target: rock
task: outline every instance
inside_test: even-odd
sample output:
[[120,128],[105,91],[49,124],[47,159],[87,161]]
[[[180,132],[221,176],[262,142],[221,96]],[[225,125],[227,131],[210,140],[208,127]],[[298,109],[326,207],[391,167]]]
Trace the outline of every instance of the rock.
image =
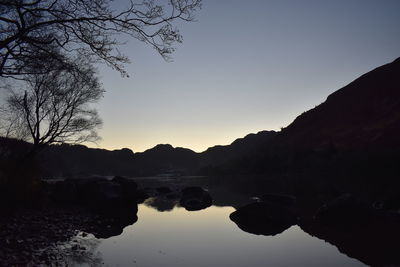
[[52,192],[51,197],[56,201],[59,203],[66,204],[73,204],[77,202],[78,200],[78,190],[75,184],[70,182],[64,181],[59,181],[54,184],[51,188],[53,189]]
[[64,181],[56,183],[53,188],[53,199],[60,203],[68,205],[85,205],[95,211],[104,211],[111,210],[116,206],[127,206],[136,204],[141,202],[149,196],[136,188],[138,187],[135,181],[119,176],[115,176],[112,181],[103,178],[68,179]]
[[116,207],[121,206],[125,204],[124,198],[122,192],[122,187],[118,184],[110,181],[104,180],[106,181],[101,180],[97,181],[93,181],[85,185],[81,192],[83,198],[89,207],[95,211],[102,212],[113,212]]
[[291,207],[295,205],[296,201],[296,197],[290,195],[280,194],[266,194],[258,198],[261,200],[259,201],[274,203],[278,205],[282,205],[287,207]]
[[163,186],[161,187],[157,187],[156,190],[158,193],[163,194],[171,193],[172,191],[169,187]]
[[176,200],[181,198],[181,194],[180,194],[176,192],[170,192],[172,193],[168,193],[165,197],[168,199],[172,200]]
[[146,206],[151,207],[161,212],[170,211],[177,205],[178,201],[173,199],[169,199],[164,196],[156,196],[158,197],[153,197],[148,199],[144,202]]
[[373,208],[387,211],[397,213],[400,211],[400,196],[395,195],[395,196],[392,195],[391,197],[390,195],[381,200],[375,201],[373,204]]
[[238,209],[234,212],[230,214],[230,219],[237,224],[239,228],[246,232],[258,235],[275,235],[281,233],[292,225],[296,224],[297,220],[295,213],[291,210],[285,207],[271,203],[263,202],[258,202],[249,204]]
[[343,194],[329,202],[320,207],[317,211],[314,218],[317,222],[325,224],[335,224],[346,225],[357,224],[361,222],[367,218],[370,214],[370,211],[366,206],[359,202],[350,194]]
[[137,203],[136,202],[138,195],[137,197],[138,191],[137,193],[138,186],[134,180],[119,176],[115,176],[111,181],[121,186],[123,197],[124,197],[126,201],[133,202]]
[[193,186],[195,187],[189,187],[185,188],[181,191],[182,195],[180,201],[180,205],[186,209],[187,210],[192,211],[204,209],[212,205],[212,199],[208,192],[203,189],[204,188]]
[[93,177],[89,178],[69,179],[64,180],[66,181],[60,182],[65,184],[64,187],[69,187],[74,189],[76,193],[76,201],[80,203],[86,203],[89,198],[88,193],[89,189],[95,184],[101,182],[108,182],[108,180],[104,178],[96,177]]
[[112,180],[112,182],[116,183],[120,185],[124,188],[124,190],[133,192],[137,190],[138,187],[135,181],[131,179],[126,178],[121,176],[115,176]]
[[133,196],[135,200],[135,201],[137,204],[142,203],[147,199],[150,197],[148,193],[144,190],[139,190],[141,189],[137,190]]

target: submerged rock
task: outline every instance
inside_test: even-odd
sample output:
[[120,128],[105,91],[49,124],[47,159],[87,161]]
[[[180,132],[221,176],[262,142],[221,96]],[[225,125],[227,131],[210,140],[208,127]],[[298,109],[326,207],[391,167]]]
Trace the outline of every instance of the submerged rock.
[[291,210],[282,206],[277,205],[272,203],[262,202],[258,202],[249,204],[238,209],[234,212],[230,214],[230,219],[237,224],[239,228],[246,232],[258,235],[275,235],[281,233],[292,225],[296,224],[297,220],[295,213]]
[[204,209],[212,205],[212,199],[209,193],[202,188],[200,187],[194,186],[192,187],[188,187],[183,189],[181,192],[182,195],[180,201],[180,205],[189,211],[192,211]]

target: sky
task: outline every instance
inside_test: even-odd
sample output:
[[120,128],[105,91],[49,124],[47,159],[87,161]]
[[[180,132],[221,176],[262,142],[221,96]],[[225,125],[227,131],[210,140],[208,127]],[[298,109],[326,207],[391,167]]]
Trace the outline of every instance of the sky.
[[184,39],[183,43],[176,46],[172,62],[166,62],[149,46],[133,39],[120,49],[133,61],[125,67],[131,77],[125,79],[117,72],[104,66],[98,68],[106,93],[97,106],[104,123],[99,133],[102,138],[97,147],[109,149],[129,148],[137,153],[161,144],[170,144],[175,147],[185,147],[200,152],[214,145],[226,145],[243,136],[263,130],[277,130],[288,125],[301,113],[325,101],[328,95],[344,86],[363,74],[400,56],[400,0],[338,0],[334,1],[322,0],[203,0],[203,7],[196,15],[196,22],[176,23]]

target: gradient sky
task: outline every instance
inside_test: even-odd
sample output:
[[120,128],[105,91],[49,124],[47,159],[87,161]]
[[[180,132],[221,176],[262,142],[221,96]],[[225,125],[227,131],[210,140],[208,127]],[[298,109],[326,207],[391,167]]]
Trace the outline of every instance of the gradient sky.
[[131,78],[122,78],[120,74],[104,66],[99,67],[101,79],[107,92],[97,107],[105,123],[99,133],[103,139],[97,146],[109,149],[130,148],[135,152],[143,151],[160,143],[189,148],[199,152],[213,145],[230,143],[237,138],[263,130],[277,130],[288,125],[301,113],[323,102],[328,95],[365,73],[400,56],[400,0],[344,0],[340,1],[316,0],[312,1],[296,0],[203,0],[203,8],[197,13],[196,22],[177,24],[185,39],[173,55],[173,62],[166,62],[150,47],[133,39],[121,49],[132,60],[132,64],[125,66]]

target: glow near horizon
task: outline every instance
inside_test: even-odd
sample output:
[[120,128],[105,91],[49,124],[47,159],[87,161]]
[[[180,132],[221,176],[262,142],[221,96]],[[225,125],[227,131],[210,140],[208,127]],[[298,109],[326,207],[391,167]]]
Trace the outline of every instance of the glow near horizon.
[[196,22],[177,24],[185,40],[172,56],[174,61],[168,64],[148,46],[137,41],[131,41],[121,49],[133,62],[125,67],[132,77],[123,79],[117,72],[103,66],[99,67],[103,84],[107,92],[97,107],[105,124],[99,133],[103,137],[98,147],[110,149],[129,148],[136,152],[143,151],[161,143],[168,143],[176,147],[185,147],[200,152],[211,146],[228,144],[244,135],[264,130],[277,130],[290,124],[299,114],[323,102],[329,94],[376,67],[392,61],[400,55],[400,1],[299,1],[221,1],[203,0],[203,9],[197,13]]

